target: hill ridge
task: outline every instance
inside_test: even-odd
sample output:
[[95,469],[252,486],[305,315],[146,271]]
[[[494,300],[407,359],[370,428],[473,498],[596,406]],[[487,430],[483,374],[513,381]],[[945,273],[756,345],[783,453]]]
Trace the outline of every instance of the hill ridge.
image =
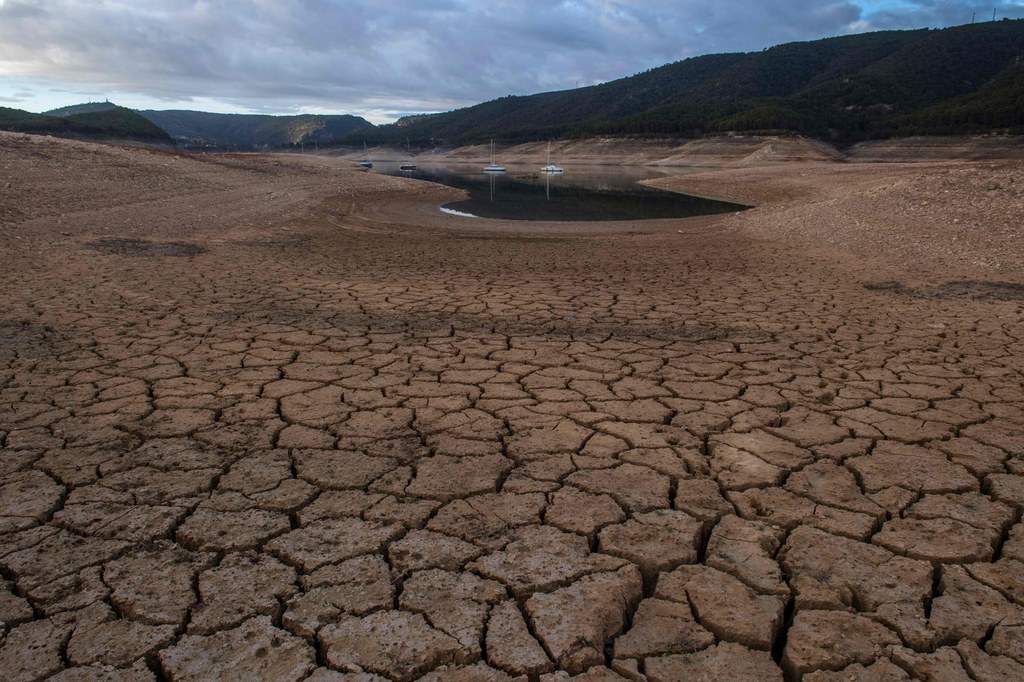
[[349,114],[308,114],[288,115],[212,113],[188,110],[140,110],[139,114],[165,130],[180,144],[187,146],[233,149],[254,149],[311,144],[330,144],[342,137],[362,128],[372,129],[372,124],[360,117]]
[[1006,20],[938,29],[874,32],[782,44],[759,52],[701,55],[612,81],[574,90],[504,97],[445,113],[411,117],[362,133],[375,144],[410,140],[421,145],[441,141],[453,145],[478,143],[494,136],[505,143],[603,135],[700,137],[724,133],[799,134],[839,143],[907,135],[975,133],[995,130],[1024,134],[1024,103],[1017,94],[1024,90],[1024,74],[1013,71],[1013,64],[1024,63],[1024,20]]
[[[130,109],[107,102],[68,106],[42,114],[38,114],[17,109],[0,107],[0,130],[28,133],[134,141],[170,145],[173,141],[164,130]],[[72,112],[65,115],[57,115],[52,112]]]
[[119,106],[107,100],[100,102],[88,102],[66,106],[59,108],[43,112],[46,115],[60,117],[66,117],[88,113],[94,113],[116,109]]

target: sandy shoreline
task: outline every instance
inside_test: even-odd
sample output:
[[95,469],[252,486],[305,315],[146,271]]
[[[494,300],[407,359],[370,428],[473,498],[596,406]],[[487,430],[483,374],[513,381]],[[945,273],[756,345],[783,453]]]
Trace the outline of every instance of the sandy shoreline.
[[1024,164],[1018,161],[843,164],[817,161],[725,169],[656,180],[657,186],[757,204],[741,214],[694,219],[580,225],[463,219],[437,211],[454,189],[359,171],[342,158],[286,155],[190,156],[0,133],[0,664],[4,679],[203,680],[207,679],[374,680],[764,680],[920,679],[934,671],[978,679],[1019,679],[1024,673],[1024,388]]

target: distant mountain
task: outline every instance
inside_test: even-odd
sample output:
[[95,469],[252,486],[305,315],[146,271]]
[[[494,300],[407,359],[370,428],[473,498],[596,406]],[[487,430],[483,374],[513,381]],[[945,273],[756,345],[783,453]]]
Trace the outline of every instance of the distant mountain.
[[362,118],[350,115],[305,115],[283,116],[241,114],[222,114],[183,110],[154,111],[145,110],[138,113],[166,131],[181,145],[243,150],[269,148],[307,144],[329,144],[360,129],[373,129],[372,124]]
[[117,105],[108,101],[102,102],[91,102],[68,106],[44,112],[47,116],[65,117],[89,113],[95,113],[117,109]]
[[64,115],[38,114],[20,110],[0,107],[0,130],[65,136],[137,141],[170,145],[172,141],[165,131],[131,110],[107,103],[96,104],[92,103],[54,110],[60,112],[72,112]]
[[376,144],[401,142],[463,144],[483,142],[490,138],[513,143],[556,137],[585,137],[611,135],[694,137],[726,133],[796,133],[836,142],[919,134],[962,134],[989,131],[1024,132],[1024,20],[1005,20],[938,30],[886,31],[782,45],[754,53],[718,54],[693,58],[592,87],[520,97],[510,96],[447,113],[408,118],[351,136],[345,142],[359,144],[363,138]]

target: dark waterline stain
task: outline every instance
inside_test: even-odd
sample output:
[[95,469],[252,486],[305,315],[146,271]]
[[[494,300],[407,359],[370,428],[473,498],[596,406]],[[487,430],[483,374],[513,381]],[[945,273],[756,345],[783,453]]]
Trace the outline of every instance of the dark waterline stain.
[[204,252],[203,247],[194,244],[177,242],[153,242],[132,238],[106,238],[86,243],[85,246],[106,255],[136,256],[147,257],[192,257]]
[[425,167],[411,173],[383,167],[380,172],[432,181],[468,191],[470,199],[445,204],[444,208],[477,217],[529,221],[603,221],[681,218],[734,212],[750,208],[743,205],[680,194],[638,184],[632,177],[569,171],[564,174],[551,175],[531,172],[486,173],[439,167]]
[[983,301],[1024,301],[1024,284],[1007,282],[966,280],[952,282],[926,287],[911,287],[897,281],[891,281],[863,284],[864,288],[873,291],[882,291],[911,297],[941,300],[959,298],[966,298]]

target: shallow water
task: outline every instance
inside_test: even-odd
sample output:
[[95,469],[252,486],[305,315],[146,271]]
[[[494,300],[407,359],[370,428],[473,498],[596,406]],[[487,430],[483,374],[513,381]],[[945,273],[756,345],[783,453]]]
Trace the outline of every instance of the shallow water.
[[542,174],[535,166],[509,165],[506,173],[485,173],[478,164],[422,165],[415,171],[399,171],[397,163],[375,163],[375,171],[385,174],[406,176],[436,182],[465,190],[471,195],[469,199],[445,204],[446,213],[465,218],[479,217],[518,220],[555,221],[598,221],[679,218],[730,212],[745,209],[742,205],[690,196],[638,184],[640,180],[665,176],[651,169],[595,166],[583,167],[567,167],[564,174]]

